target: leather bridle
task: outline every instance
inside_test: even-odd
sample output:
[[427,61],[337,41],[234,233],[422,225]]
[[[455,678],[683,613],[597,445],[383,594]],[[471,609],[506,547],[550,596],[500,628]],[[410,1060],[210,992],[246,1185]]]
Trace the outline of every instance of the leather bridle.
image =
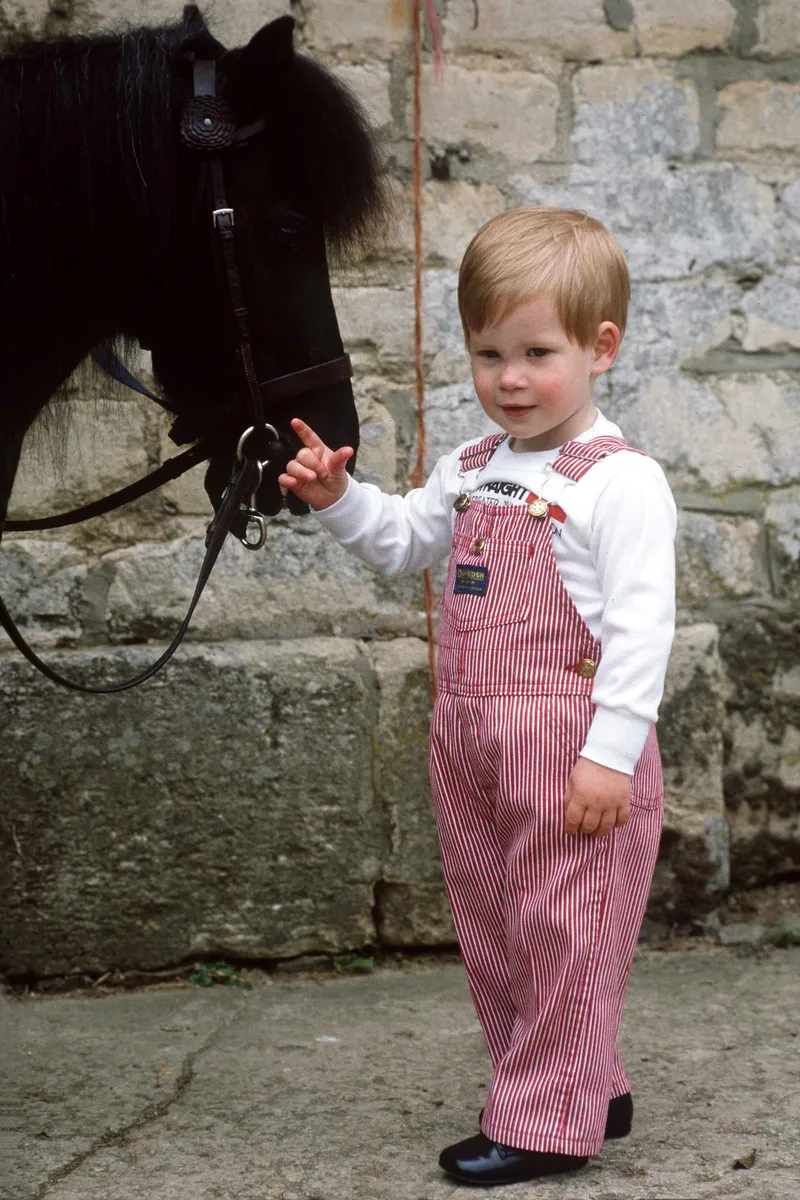
[[[244,145],[267,127],[264,118],[240,127],[229,104],[216,94],[216,65],[213,60],[193,59],[193,96],[182,111],[180,137],[186,147],[205,156],[207,171],[207,195],[214,232],[214,254],[231,303],[238,369],[248,423],[239,437],[233,473],[207,532],[205,555],[187,614],[168,648],[150,667],[132,679],[109,685],[87,685],[68,679],[46,664],[27,643],[0,597],[0,624],[21,654],[49,680],[76,691],[89,694],[111,694],[134,688],[153,676],[170,660],[182,641],[206,583],[229,532],[235,531],[247,549],[260,550],[266,538],[266,520],[256,507],[256,496],[271,452],[280,441],[277,429],[266,420],[267,407],[352,378],[352,366],[348,355],[264,381],[258,381],[253,361],[249,320],[236,256],[235,215],[227,200],[222,154],[231,148]],[[6,521],[3,530],[29,531],[62,527],[111,511],[142,496],[218,453],[218,447],[203,439],[135,483],[91,504],[48,518]],[[112,355],[102,364],[123,379],[126,372]],[[128,383],[168,408],[166,403],[135,381]],[[255,527],[257,536],[251,540],[247,533]],[[256,456],[253,447],[259,447],[265,457]]]

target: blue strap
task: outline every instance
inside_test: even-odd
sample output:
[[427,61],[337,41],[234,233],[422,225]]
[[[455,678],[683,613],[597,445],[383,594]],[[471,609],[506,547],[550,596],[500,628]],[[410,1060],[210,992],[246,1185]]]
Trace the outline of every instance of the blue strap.
[[103,343],[92,352],[92,359],[110,376],[129,388],[145,396],[154,401],[162,407],[168,408],[165,401],[151,391],[131,374],[113,352],[107,343]]

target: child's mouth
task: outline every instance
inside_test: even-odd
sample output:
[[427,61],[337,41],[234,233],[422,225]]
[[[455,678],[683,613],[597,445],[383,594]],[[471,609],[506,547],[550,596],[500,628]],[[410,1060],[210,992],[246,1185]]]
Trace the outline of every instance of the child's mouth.
[[512,418],[520,418],[528,415],[534,411],[536,406],[534,405],[527,405],[525,406],[501,406],[505,414]]

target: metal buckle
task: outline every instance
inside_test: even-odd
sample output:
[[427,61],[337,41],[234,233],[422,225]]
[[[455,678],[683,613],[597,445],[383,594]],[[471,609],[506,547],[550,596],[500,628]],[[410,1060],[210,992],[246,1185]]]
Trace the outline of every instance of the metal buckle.
[[220,208],[212,211],[213,224],[215,228],[219,228],[219,218],[222,216],[228,216],[230,219],[230,225],[234,226],[234,210],[231,208]]

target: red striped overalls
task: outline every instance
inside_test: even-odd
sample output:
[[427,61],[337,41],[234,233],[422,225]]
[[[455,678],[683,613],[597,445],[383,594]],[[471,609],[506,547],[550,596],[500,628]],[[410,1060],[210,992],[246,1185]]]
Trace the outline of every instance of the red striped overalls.
[[[630,821],[603,837],[564,833],[564,791],[593,719],[592,677],[602,652],[561,580],[552,546],[551,517],[542,503],[497,508],[472,499],[456,520],[439,633],[439,693],[431,726],[431,776],[445,879],[470,986],[494,1067],[481,1129],[492,1140],[518,1148],[578,1155],[596,1154],[602,1146],[608,1101],[630,1089],[615,1043],[626,986],[659,845],[664,787],[654,725],[632,777]],[[619,438],[565,443],[551,469],[577,482],[606,454],[628,449]],[[468,448],[461,457],[464,471],[485,465],[503,437],[495,435]]]

